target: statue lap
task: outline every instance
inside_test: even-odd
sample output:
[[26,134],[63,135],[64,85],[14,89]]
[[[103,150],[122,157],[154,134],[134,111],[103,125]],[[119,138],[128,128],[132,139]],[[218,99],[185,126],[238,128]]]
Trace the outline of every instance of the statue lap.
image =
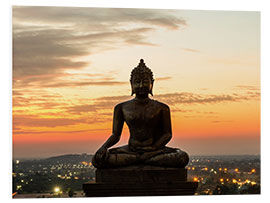
[[182,168],[187,165],[189,161],[189,157],[187,153],[177,148],[164,147],[155,151],[148,152],[142,151],[132,151],[128,145],[125,145],[120,147],[109,149],[104,159],[98,163],[97,162],[94,155],[92,162],[98,168],[111,168],[140,164],[159,166],[169,167]]

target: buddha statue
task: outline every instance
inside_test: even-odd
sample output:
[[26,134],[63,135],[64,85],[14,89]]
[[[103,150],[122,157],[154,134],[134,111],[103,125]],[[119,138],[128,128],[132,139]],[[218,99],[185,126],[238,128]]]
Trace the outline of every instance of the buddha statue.
[[[116,105],[114,109],[113,118],[113,125],[112,134],[108,139],[97,151],[93,157],[92,162],[95,167],[99,169],[108,168],[114,168],[135,165],[148,165],[166,167],[183,168],[189,163],[189,157],[187,153],[177,148],[172,148],[166,146],[172,137],[170,110],[166,104],[160,102],[149,98],[149,94],[153,96],[152,92],[154,81],[152,72],[145,64],[143,59],[141,59],[139,65],[132,70],[130,80],[131,87],[132,91],[131,96],[135,94],[136,96],[132,99]],[[126,122],[130,133],[128,144],[117,148],[110,148],[120,140],[122,130],[124,122]]]

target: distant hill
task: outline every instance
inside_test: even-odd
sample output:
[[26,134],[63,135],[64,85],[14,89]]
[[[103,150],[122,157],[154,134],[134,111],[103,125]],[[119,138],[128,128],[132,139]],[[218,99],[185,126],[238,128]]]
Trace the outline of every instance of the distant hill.
[[84,161],[87,162],[91,162],[93,155],[83,154],[65,154],[67,155],[63,155],[51,157],[39,160],[42,162],[50,162],[67,163],[76,163]]
[[193,158],[213,158],[225,160],[237,160],[246,159],[244,160],[253,159],[260,159],[260,155],[250,155],[246,154],[248,155],[194,155],[190,157]]
[[[86,162],[91,162],[93,156],[92,154],[88,154],[85,153],[81,154],[68,154],[50,157],[49,158],[37,159],[24,159],[26,160],[20,159],[20,162],[27,162],[31,163],[32,162],[37,163],[35,162],[46,163],[50,162],[57,163],[77,163],[85,161]],[[191,155],[190,158],[190,160],[195,159],[212,159],[231,160],[244,160],[242,159],[248,160],[252,160],[256,159],[260,160],[260,155]],[[16,160],[17,159],[13,159],[14,164]]]

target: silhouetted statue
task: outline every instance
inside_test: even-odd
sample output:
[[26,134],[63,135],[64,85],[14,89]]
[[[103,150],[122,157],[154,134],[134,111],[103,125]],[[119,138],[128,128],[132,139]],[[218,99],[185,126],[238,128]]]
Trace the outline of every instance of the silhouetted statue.
[[[143,59],[141,59],[139,65],[132,70],[130,80],[132,91],[132,96],[135,92],[136,97],[133,99],[119,104],[115,106],[114,110],[112,135],[109,138],[98,150],[92,160],[93,164],[96,168],[111,168],[125,166],[142,164],[159,166],[183,168],[188,164],[189,158],[187,153],[179,149],[166,147],[166,144],[171,140],[172,136],[170,113],[169,107],[165,104],[149,98],[148,95],[152,94],[152,90],[154,81],[152,72],[145,64]],[[127,124],[130,132],[130,136],[128,145],[116,148],[108,149],[119,142],[124,122]]]

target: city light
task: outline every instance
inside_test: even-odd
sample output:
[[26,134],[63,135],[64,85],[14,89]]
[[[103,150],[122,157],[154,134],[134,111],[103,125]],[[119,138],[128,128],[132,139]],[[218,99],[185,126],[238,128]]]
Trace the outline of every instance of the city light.
[[195,170],[195,167],[192,167],[192,170]]
[[60,192],[60,188],[59,187],[55,187],[54,190],[55,193],[59,193]]
[[88,163],[84,161],[80,163],[84,164],[82,165],[88,165]]
[[220,182],[224,182],[224,179],[222,178],[220,178]]
[[257,171],[254,169],[252,169],[251,172],[254,173]]
[[239,169],[237,168],[236,167],[235,172],[239,172]]
[[18,160],[16,160],[16,164],[19,164],[21,162]]
[[256,185],[256,183],[257,182],[253,181],[252,180],[251,185]]
[[251,181],[247,179],[244,181],[249,184]]
[[237,180],[235,179],[232,180],[233,183],[237,183]]
[[194,182],[198,182],[198,178],[196,177],[194,177],[193,180]]

